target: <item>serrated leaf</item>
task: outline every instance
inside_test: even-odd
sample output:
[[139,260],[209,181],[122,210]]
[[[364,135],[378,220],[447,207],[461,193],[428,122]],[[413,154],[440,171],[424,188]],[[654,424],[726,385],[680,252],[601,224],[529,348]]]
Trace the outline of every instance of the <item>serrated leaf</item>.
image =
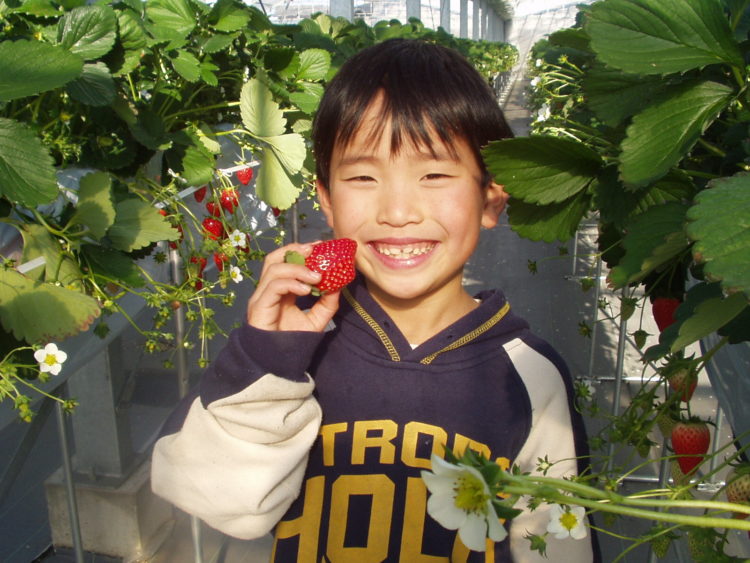
[[69,83],[66,87],[67,92],[72,98],[86,105],[95,106],[105,106],[112,103],[116,94],[116,88],[114,80],[109,71],[107,65],[102,62],[84,65],[81,76]]
[[586,189],[598,173],[602,164],[598,155],[583,144],[565,139],[538,136],[523,138],[516,138],[492,142],[482,152],[488,170],[510,195],[527,203],[544,205],[563,201]]
[[728,104],[732,95],[732,90],[727,85],[710,81],[692,81],[677,86],[667,98],[655,103],[633,117],[633,121],[627,129],[627,134],[621,145],[620,170],[623,181],[634,186],[644,185],[661,177],[672,167],[678,163],[697,141],[701,134],[707,127]]
[[91,268],[94,275],[105,280],[111,279],[115,279],[131,287],[144,287],[145,281],[139,269],[132,258],[118,251],[93,245],[82,245],[81,250]]
[[681,72],[715,63],[725,63],[744,68],[744,63],[738,45],[734,40],[719,0],[609,0],[592,4],[588,11],[584,28],[591,39],[591,47],[606,64],[636,74],[662,74]]
[[[54,4],[49,0],[26,0],[16,7],[9,10],[15,13],[18,13],[41,17],[54,17],[59,16],[60,13],[56,4]],[[2,7],[2,3],[0,3],[0,7]]]
[[264,147],[261,153],[261,163],[256,182],[256,192],[259,198],[270,206],[283,210],[289,208],[296,200],[302,188],[295,185],[276,155],[270,147]]
[[83,60],[78,56],[61,47],[40,42],[23,40],[13,41],[0,41],[0,77],[0,101],[6,101],[33,95],[60,87],[79,76],[83,67]]
[[307,152],[304,139],[302,136],[296,133],[291,133],[283,135],[263,138],[262,140],[269,144],[279,161],[288,173],[292,175],[300,171],[304,163]]
[[60,244],[43,226],[35,224],[26,224],[21,229],[24,245],[22,259],[22,263],[29,262],[39,257],[44,257],[44,267],[35,268],[26,274],[31,278],[52,283],[58,282],[70,289],[80,290],[82,274],[77,264],[68,256],[63,254]]
[[645,104],[649,103],[654,94],[663,88],[664,82],[660,77],[646,77],[639,75],[627,74],[615,69],[601,66],[597,66],[587,72],[581,83],[582,88],[588,101],[588,105],[600,119],[611,127],[615,127],[624,120],[642,109]]
[[171,135],[174,141],[173,146],[165,155],[171,168],[182,176],[189,185],[199,185],[209,183],[213,178],[215,167],[215,157],[206,147],[197,133],[190,130],[184,130]]
[[154,24],[150,28],[157,38],[162,39],[170,39],[180,37],[185,37],[194,29],[197,22],[197,17],[188,0],[152,0],[146,4],[146,12],[147,16]]
[[170,59],[173,67],[177,73],[189,82],[195,82],[199,80],[201,72],[199,60],[194,55],[187,51],[178,51],[177,56]]
[[166,240],[170,241],[179,239],[179,232],[171,226],[169,222],[151,205],[139,199],[128,199],[116,204],[116,218],[114,224],[108,229],[108,235],[115,248],[128,252],[145,247],[154,242]]
[[566,28],[554,32],[549,35],[549,42],[554,45],[570,48],[585,52],[590,52],[590,39],[584,30],[580,28]]
[[32,344],[63,340],[87,329],[99,315],[100,309],[95,299],[77,291],[46,283],[32,280],[13,270],[0,270],[0,320],[5,330],[12,333],[15,338]]
[[237,36],[237,34],[220,34],[213,34],[203,43],[202,47],[205,52],[210,54],[222,51],[231,45],[233,41]]
[[696,241],[693,250],[696,261],[705,263],[704,272],[711,280],[720,280],[725,290],[729,292],[738,291],[744,292],[746,297],[750,297],[750,174],[742,173],[731,177],[721,178],[709,183],[710,189],[702,190],[698,195],[694,206],[689,209],[687,231],[690,238]]
[[315,112],[321,100],[317,97],[304,92],[295,92],[290,95],[290,102],[291,102],[306,114],[311,115]]
[[209,21],[211,25],[215,30],[223,32],[232,32],[245,28],[250,19],[250,15],[245,6],[235,0],[218,0],[214,5],[209,15]]
[[673,353],[678,351],[719,329],[728,323],[748,307],[747,298],[741,293],[737,293],[725,298],[720,297],[709,299],[699,304],[692,315],[679,326],[678,336],[670,346]]
[[625,253],[619,263],[610,272],[608,280],[615,287],[622,287],[638,281],[688,247],[688,243],[684,230],[685,215],[688,208],[684,204],[671,202],[663,205],[656,206],[635,217],[626,227],[627,233],[622,242]]
[[308,132],[312,130],[312,120],[308,119],[299,119],[292,124],[292,131],[299,134],[303,134]]
[[214,86],[218,86],[218,79],[214,71],[219,70],[219,67],[211,63],[203,60],[200,64],[200,74],[201,80],[207,84]]
[[136,123],[132,124],[128,123],[130,131],[136,140],[146,147],[152,150],[163,150],[171,147],[171,141],[168,136],[166,130],[166,125],[161,116],[147,108],[143,108],[138,114]]
[[52,158],[37,136],[27,125],[5,118],[0,118],[0,193],[10,201],[29,207],[33,207],[53,201],[58,195],[56,176]]
[[211,153],[216,155],[221,152],[221,144],[216,140],[216,136],[213,130],[207,124],[202,124],[195,129],[195,134],[205,149]]
[[86,60],[90,60],[98,58],[109,52],[114,44],[117,34],[117,20],[114,10],[107,6],[99,6],[91,5],[76,8],[65,14],[58,23],[58,43]]
[[291,66],[293,71],[291,74],[295,73],[299,67],[299,57],[297,51],[290,47],[274,47],[265,52],[263,62],[266,69],[278,72],[283,71]]
[[329,52],[322,49],[309,49],[302,51],[299,55],[300,64],[297,74],[297,78],[301,80],[315,81],[325,79],[331,64],[331,56]]
[[88,174],[81,179],[78,194],[78,202],[75,213],[69,222],[73,225],[80,224],[87,226],[92,237],[98,240],[105,236],[107,231],[114,221],[116,213],[112,197],[111,176],[104,172],[96,172]]
[[285,129],[286,121],[277,103],[273,100],[271,92],[266,85],[253,77],[243,85],[240,97],[240,108],[243,125],[252,135],[260,137],[272,137],[282,135]]
[[117,16],[119,39],[122,46],[125,50],[139,50],[147,46],[147,40],[142,21],[134,12],[127,10],[117,12]]
[[574,235],[581,221],[589,210],[590,198],[583,190],[570,199],[556,204],[542,205],[531,204],[515,199],[510,200],[508,211],[509,222],[512,229],[521,236],[530,240],[550,242],[555,240],[566,241]]

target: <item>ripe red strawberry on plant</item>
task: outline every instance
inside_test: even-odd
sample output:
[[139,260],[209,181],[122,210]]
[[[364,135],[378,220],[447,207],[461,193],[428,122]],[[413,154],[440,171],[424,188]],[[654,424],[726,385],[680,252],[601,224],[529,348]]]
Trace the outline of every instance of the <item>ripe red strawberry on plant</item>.
[[223,208],[229,213],[234,213],[235,208],[239,205],[239,197],[237,191],[233,188],[223,189],[220,196],[220,203]]
[[311,254],[307,258],[303,258],[299,253],[292,251],[286,253],[285,261],[295,263],[303,264],[313,271],[320,273],[322,277],[321,281],[313,288],[313,294],[319,294],[336,291],[342,288],[353,280],[356,274],[354,260],[357,247],[356,241],[344,238],[321,242],[313,245]]
[[246,185],[252,180],[253,174],[253,169],[250,167],[246,167],[237,171],[236,172],[236,177],[238,181],[244,185]]
[[652,305],[652,312],[656,323],[659,330],[663,332],[666,328],[675,322],[675,312],[681,303],[680,299],[664,297],[659,297],[654,299]]
[[221,209],[219,205],[212,201],[208,201],[206,205],[206,209],[210,215],[214,216],[215,217],[219,217],[221,214]]
[[691,419],[687,421],[679,421],[673,426],[671,436],[672,448],[677,456],[677,460],[683,473],[687,475],[691,474],[702,463],[710,445],[710,435],[708,427],[704,421],[697,419]]
[[205,231],[207,236],[212,239],[216,240],[224,237],[225,233],[223,225],[221,221],[213,217],[207,217],[202,221],[202,226]]
[[[734,468],[727,478],[725,489],[726,498],[729,502],[746,504],[750,503],[750,464],[743,463]],[[748,513],[734,512],[733,517],[739,519],[744,519],[748,517]]]
[[207,186],[203,186],[194,192],[194,196],[195,200],[199,203],[203,201],[205,197],[207,190]]
[[230,258],[225,254],[221,252],[215,252],[213,255],[213,259],[218,271],[220,272],[223,271],[225,264],[229,262]]

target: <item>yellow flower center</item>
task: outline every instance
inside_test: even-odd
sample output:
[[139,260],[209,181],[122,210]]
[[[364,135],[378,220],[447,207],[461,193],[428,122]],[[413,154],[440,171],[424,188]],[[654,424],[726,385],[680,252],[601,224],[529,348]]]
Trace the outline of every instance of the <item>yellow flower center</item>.
[[570,531],[578,525],[578,519],[576,515],[569,511],[561,515],[560,520],[561,525]]
[[479,512],[484,513],[486,510],[486,504],[489,499],[489,495],[485,491],[484,483],[478,478],[469,472],[464,472],[457,480],[455,489],[456,494],[454,502],[456,507],[467,512]]
[[57,359],[55,355],[53,354],[47,354],[44,360],[44,363],[51,366],[56,364],[57,363]]

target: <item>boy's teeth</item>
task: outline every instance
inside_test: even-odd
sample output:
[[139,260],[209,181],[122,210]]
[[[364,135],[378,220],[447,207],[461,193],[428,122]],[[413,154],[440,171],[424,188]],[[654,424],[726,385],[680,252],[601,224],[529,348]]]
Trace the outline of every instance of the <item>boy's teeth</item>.
[[425,243],[425,244],[402,246],[394,246],[376,245],[377,251],[387,256],[398,259],[400,258],[404,259],[429,252],[432,248],[433,245]]

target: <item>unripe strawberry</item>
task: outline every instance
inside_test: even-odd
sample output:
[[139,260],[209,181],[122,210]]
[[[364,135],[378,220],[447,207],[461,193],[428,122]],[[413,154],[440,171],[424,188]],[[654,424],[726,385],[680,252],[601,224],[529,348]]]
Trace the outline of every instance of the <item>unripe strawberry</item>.
[[689,402],[692,397],[697,385],[697,374],[691,370],[686,368],[682,368],[673,372],[666,377],[669,385],[672,389],[679,397],[682,402]]
[[[728,477],[725,487],[725,493],[728,501],[734,503],[741,503],[745,504],[750,502],[750,465],[744,464],[733,469]],[[739,519],[743,519],[747,518],[748,514],[739,512],[734,512],[733,517]]]

